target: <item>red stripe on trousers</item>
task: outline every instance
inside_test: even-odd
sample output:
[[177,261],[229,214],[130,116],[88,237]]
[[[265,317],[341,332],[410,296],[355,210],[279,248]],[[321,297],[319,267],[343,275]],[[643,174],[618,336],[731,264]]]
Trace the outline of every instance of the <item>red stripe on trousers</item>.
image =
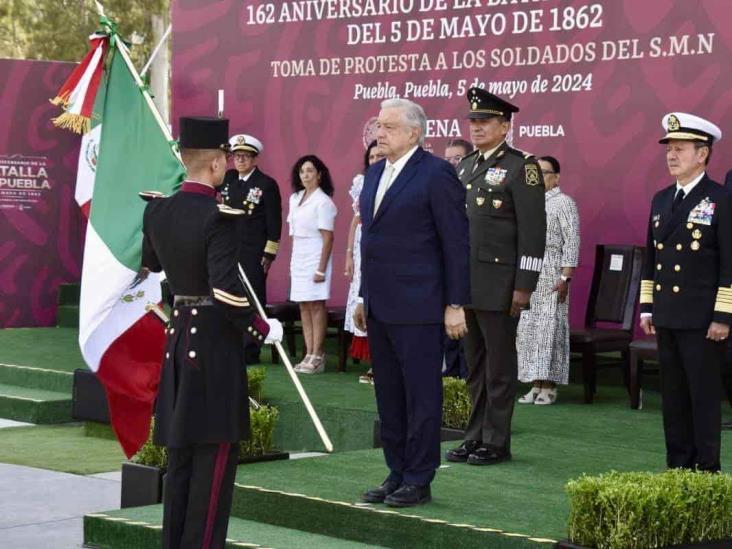
[[210,498],[202,549],[210,549],[210,547],[216,515],[220,491],[227,464],[231,443],[221,443],[217,452],[211,490]]

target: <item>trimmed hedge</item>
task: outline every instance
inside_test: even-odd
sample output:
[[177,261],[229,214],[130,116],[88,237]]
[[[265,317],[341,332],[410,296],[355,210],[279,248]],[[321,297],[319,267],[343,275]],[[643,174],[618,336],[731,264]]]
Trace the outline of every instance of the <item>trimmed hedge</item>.
[[443,412],[442,425],[445,427],[464,430],[467,426],[469,420],[471,409],[471,404],[469,392],[465,381],[461,379],[450,377],[443,377]]
[[567,484],[566,489],[570,502],[570,511],[568,527],[570,542],[599,549],[650,549],[697,542],[732,539],[732,476],[675,469],[658,474],[638,472],[634,473],[611,472],[597,476],[584,476]]

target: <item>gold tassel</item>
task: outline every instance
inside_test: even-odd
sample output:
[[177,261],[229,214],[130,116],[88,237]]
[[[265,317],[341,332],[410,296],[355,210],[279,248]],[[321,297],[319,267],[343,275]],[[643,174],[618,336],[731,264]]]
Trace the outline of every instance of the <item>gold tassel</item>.
[[69,99],[70,93],[67,91],[62,94],[57,96],[54,98],[49,100],[53,105],[65,107],[69,106]]
[[66,112],[52,119],[53,124],[58,127],[63,129],[67,129],[78,134],[84,134],[90,131],[91,127],[91,122],[90,118]]

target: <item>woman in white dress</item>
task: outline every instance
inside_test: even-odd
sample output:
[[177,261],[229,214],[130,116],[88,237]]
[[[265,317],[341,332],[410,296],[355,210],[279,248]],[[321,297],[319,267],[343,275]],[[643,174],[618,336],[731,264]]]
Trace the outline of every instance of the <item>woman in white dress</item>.
[[[345,274],[351,281],[349,289],[345,318],[344,329],[354,335],[353,336],[349,352],[353,358],[366,361],[370,360],[370,356],[367,339],[367,333],[358,329],[353,320],[353,314],[357,305],[361,276],[361,256],[360,252],[361,230],[361,223],[359,207],[359,199],[363,184],[363,174],[359,174],[354,177],[352,186],[349,193],[353,201],[352,205],[354,213],[349,232],[346,254],[346,261]],[[375,139],[367,147],[364,158],[364,173],[370,165],[380,160],[385,156],[379,151]],[[370,368],[366,374],[359,377],[361,383],[373,384],[373,374]]]
[[291,278],[290,299],[299,303],[306,353],[304,358],[294,369],[301,373],[311,374],[323,372],[325,367],[324,343],[327,326],[327,312],[325,304],[330,294],[334,221],[338,210],[332,200],[333,186],[329,170],[317,156],[309,155],[301,158],[295,164],[292,171],[292,183],[293,193],[290,198],[288,215],[289,233],[293,240],[290,267]]
[[580,239],[579,230],[579,218],[574,200],[561,192],[559,187],[560,163],[553,157],[546,156],[538,159],[545,185],[545,195],[547,230],[545,251],[542,268],[536,289],[532,294],[529,309],[522,312],[518,327],[517,340],[519,380],[525,383],[532,382],[532,389],[518,400],[520,404],[548,405],[555,402],[557,395],[557,384],[567,384],[569,375],[569,334],[568,301],[569,285],[578,261]]

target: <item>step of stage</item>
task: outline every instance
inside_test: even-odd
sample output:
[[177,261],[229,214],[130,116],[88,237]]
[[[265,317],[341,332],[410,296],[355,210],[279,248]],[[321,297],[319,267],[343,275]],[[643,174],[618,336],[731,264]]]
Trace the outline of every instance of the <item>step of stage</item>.
[[513,494],[506,494],[500,502],[491,494],[497,490],[504,491],[515,480],[512,472],[499,482],[492,478],[498,471],[458,464],[440,471],[433,485],[433,502],[416,508],[399,509],[360,503],[360,495],[363,490],[382,481],[385,470],[381,450],[362,450],[279,464],[253,464],[238,468],[231,515],[239,518],[353,541],[398,549],[416,547],[428,549],[489,547],[514,548],[550,548],[555,541],[538,533],[545,527],[536,525],[533,519],[536,511],[530,509],[513,517],[506,517],[503,507],[520,503]]
[[0,384],[11,385],[20,387],[64,393],[71,395],[73,386],[73,373],[45,368],[12,364],[8,364],[0,363]]
[[[133,547],[137,549],[150,549],[159,548],[162,528],[162,505],[149,506],[87,515],[84,518],[84,542],[86,546],[110,549],[125,549]],[[381,546],[350,541],[232,517],[229,523],[227,542],[226,547],[230,549],[238,548],[283,549],[310,547],[314,549],[379,549]]]
[[39,424],[51,424],[68,422],[72,421],[71,413],[72,401],[70,391],[66,393],[0,383],[0,417],[17,421]]

